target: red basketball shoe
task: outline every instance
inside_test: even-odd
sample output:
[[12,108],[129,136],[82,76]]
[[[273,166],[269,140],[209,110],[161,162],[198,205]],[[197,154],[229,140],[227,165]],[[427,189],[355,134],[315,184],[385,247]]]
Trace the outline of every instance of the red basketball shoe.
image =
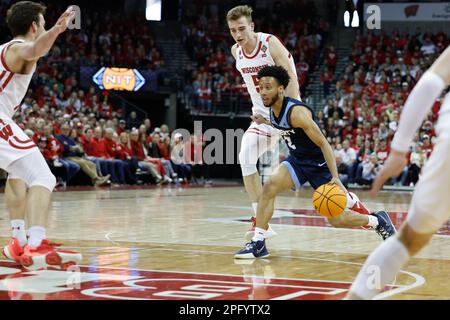
[[61,269],[65,269],[70,266],[78,264],[82,259],[82,255],[78,252],[59,249],[54,247],[61,246],[58,244],[52,243],[44,239],[39,247],[32,247],[29,245],[24,246],[24,251],[21,257],[20,261],[23,267],[29,270],[47,269],[45,268],[50,267]]
[[365,207],[356,195],[355,193],[349,192],[349,196],[354,200],[356,200],[355,204],[353,205],[354,206],[348,209],[351,210],[361,214],[366,214],[366,215],[370,214],[370,211],[366,208]]
[[3,247],[2,250],[3,255],[8,259],[16,262],[20,263],[20,258],[24,251],[23,247],[21,246],[20,246],[19,242],[16,238],[12,237],[9,242],[8,245]]

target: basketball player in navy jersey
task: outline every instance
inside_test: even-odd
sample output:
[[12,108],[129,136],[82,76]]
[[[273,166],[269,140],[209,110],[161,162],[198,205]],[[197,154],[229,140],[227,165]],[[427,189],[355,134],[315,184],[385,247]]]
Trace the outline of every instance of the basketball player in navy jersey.
[[[256,166],[259,158],[266,152],[274,150],[279,140],[279,134],[277,130],[265,122],[256,122],[254,116],[259,115],[268,120],[270,111],[264,105],[259,92],[257,73],[266,66],[276,65],[284,67],[292,80],[285,89],[287,95],[301,101],[294,58],[275,35],[260,32],[255,32],[252,17],[252,8],[246,5],[241,5],[233,8],[227,14],[227,21],[230,33],[236,43],[231,47],[231,52],[236,61],[236,68],[240,72],[252,102],[252,123],[243,136],[239,153],[239,158],[245,189],[251,201],[254,213],[256,217],[258,199],[262,191],[262,183]],[[369,214],[370,212],[354,193],[347,193],[347,201],[349,209],[358,213]],[[253,238],[256,225],[256,218],[252,217],[252,226],[245,236],[247,242]],[[265,234],[267,239],[277,234],[276,233],[269,225]]]
[[[258,72],[260,94],[265,107],[270,108],[270,124],[279,130],[289,149],[290,155],[278,168],[264,187],[258,203],[255,234],[250,242],[246,244],[244,248],[235,254],[235,258],[244,259],[264,258],[270,256],[265,244],[265,233],[269,222],[273,214],[275,196],[288,189],[298,189],[304,182],[309,182],[314,189],[325,183],[334,183],[339,185],[343,190],[347,192],[339,179],[337,168],[332,149],[316,122],[315,116],[311,108],[302,102],[284,95],[285,88],[289,85],[290,77],[286,70],[280,66],[268,66]],[[386,211],[380,211],[367,215],[345,210],[339,217],[327,219],[333,226],[338,227],[371,226],[384,240],[395,234],[395,229]],[[265,121],[264,117],[260,117],[260,121]]]

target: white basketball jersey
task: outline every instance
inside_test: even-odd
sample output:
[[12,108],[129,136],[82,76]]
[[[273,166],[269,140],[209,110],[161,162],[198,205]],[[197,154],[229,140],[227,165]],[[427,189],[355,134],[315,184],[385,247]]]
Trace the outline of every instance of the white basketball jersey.
[[435,127],[436,129],[436,133],[439,135],[445,132],[448,134],[450,133],[450,93],[447,93],[441,106],[439,113],[439,117]]
[[[263,102],[260,96],[259,91],[257,75],[259,71],[265,67],[275,65],[275,63],[270,53],[269,46],[269,39],[274,35],[259,32],[257,35],[257,44],[253,52],[249,54],[246,54],[241,46],[237,45],[236,50],[236,68],[242,75],[253,104],[252,111],[253,114],[261,114],[267,119],[269,119],[269,108],[264,107]],[[289,54],[290,61],[292,62],[293,70],[295,70],[295,66],[291,55]]]
[[5,62],[5,53],[7,49],[11,44],[19,42],[24,42],[24,40],[15,39],[0,46],[0,118],[3,117],[12,118],[15,112],[19,107],[21,102],[26,94],[32,77],[36,67],[33,67],[33,71],[29,74],[19,74],[11,72]]

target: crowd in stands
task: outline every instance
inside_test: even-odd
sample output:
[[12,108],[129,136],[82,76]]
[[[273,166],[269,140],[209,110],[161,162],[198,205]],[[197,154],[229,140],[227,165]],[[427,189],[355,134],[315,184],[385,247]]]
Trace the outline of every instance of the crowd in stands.
[[195,141],[183,141],[181,134],[175,134],[172,138],[167,124],[160,127],[152,128],[150,119],[146,119],[136,127],[131,114],[128,122],[122,119],[113,117],[112,119],[96,118],[95,114],[88,112],[84,113],[86,106],[82,101],[82,111],[73,116],[67,113],[56,111],[52,108],[49,112],[45,113],[36,105],[17,114],[15,118],[27,135],[36,143],[57,179],[61,185],[82,184],[88,183],[94,185],[120,184],[165,183],[185,183],[191,180],[193,167],[202,165],[197,160],[194,164],[194,153],[187,153],[195,149]]
[[[195,63],[186,67],[184,74],[186,104],[193,110],[200,112],[213,113],[249,113],[251,109],[249,97],[241,76],[235,67],[235,62],[230,50],[234,42],[229,32],[225,13],[232,7],[212,4],[208,6],[199,1],[188,8],[182,26],[183,42],[191,59]],[[274,34],[281,40],[292,55],[296,64],[298,79],[303,97],[309,79],[309,73],[313,71],[318,59],[318,55],[330,26],[325,20],[318,17],[314,3],[302,1],[277,1],[256,3],[253,7],[253,21],[257,32]]]
[[[325,93],[329,93],[330,87],[335,86],[334,93],[328,96],[326,106],[318,114],[319,123],[334,149],[340,174],[344,183],[354,183],[362,185],[370,185],[389,154],[390,150],[390,143],[397,128],[400,115],[408,95],[421,76],[448,44],[447,36],[443,32],[435,34],[417,32],[413,34],[395,32],[389,35],[382,33],[377,35],[369,32],[367,36],[358,35],[354,41],[348,64],[341,76],[334,80],[334,72],[337,58],[334,50],[331,46],[325,58],[325,69],[322,77]],[[431,153],[436,135],[433,129],[445,92],[431,110],[415,138],[407,157],[408,163],[400,176],[391,180],[392,184],[407,186],[416,185],[421,170]]]

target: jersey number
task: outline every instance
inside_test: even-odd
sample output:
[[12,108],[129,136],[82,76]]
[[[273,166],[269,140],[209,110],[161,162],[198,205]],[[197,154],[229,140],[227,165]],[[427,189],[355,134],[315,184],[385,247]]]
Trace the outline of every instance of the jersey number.
[[260,91],[259,84],[259,78],[258,80],[257,75],[252,75],[252,77],[257,93],[261,92]]
[[6,141],[10,140],[9,139],[13,134],[13,133],[12,129],[10,125],[7,125],[1,129],[0,132],[0,138],[4,139]]
[[296,146],[292,144],[292,142],[290,136],[285,136],[284,138],[286,142],[290,148],[295,150],[296,148]]

